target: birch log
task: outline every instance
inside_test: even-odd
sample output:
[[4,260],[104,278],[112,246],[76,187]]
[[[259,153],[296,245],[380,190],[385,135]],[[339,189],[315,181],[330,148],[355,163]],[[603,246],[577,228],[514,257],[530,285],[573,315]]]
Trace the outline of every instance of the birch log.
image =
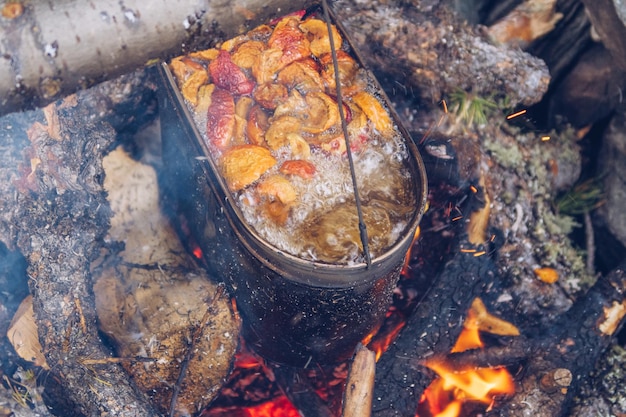
[[88,2],[73,0],[61,0],[52,2],[29,2],[25,5],[7,1],[0,1],[0,115],[25,108],[42,106],[75,91],[132,71],[152,59],[170,57],[189,49],[214,44],[245,31],[258,24],[278,15],[288,13],[307,6],[311,0],[215,0],[126,0],[122,2],[115,0],[92,0]]

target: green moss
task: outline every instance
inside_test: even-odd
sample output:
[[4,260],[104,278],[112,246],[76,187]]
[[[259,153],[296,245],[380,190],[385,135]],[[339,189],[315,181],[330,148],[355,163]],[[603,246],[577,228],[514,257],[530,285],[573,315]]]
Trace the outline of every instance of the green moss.
[[495,140],[488,139],[486,138],[484,142],[484,148],[490,152],[495,162],[507,169],[518,171],[519,168],[524,166],[524,157],[518,145],[514,143],[509,145],[506,145]]

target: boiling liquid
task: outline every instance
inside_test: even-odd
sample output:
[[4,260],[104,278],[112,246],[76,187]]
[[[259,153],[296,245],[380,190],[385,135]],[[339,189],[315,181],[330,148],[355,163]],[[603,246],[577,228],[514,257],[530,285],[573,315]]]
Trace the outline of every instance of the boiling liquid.
[[[310,160],[317,168],[317,174],[311,179],[293,178],[292,183],[296,188],[299,198],[297,204],[292,208],[286,225],[278,225],[267,218],[260,209],[263,202],[258,200],[252,187],[238,193],[237,203],[245,219],[264,239],[277,248],[304,259],[332,263],[350,264],[364,261],[362,245],[359,232],[357,211],[348,160],[345,155],[330,155],[320,150],[313,149]],[[376,141],[371,141],[361,150],[352,153],[368,238],[368,245],[372,258],[382,254],[399,239],[415,212],[416,200],[408,171],[403,163],[409,155],[401,141],[386,142],[383,146]],[[278,168],[273,168],[266,176],[276,172]]]

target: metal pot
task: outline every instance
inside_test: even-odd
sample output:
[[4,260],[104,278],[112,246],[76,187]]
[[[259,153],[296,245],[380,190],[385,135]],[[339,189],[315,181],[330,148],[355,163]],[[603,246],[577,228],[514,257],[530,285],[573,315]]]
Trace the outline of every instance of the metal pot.
[[[338,265],[304,260],[277,249],[262,238],[245,221],[210,156],[166,64],[158,67],[159,97],[164,165],[160,177],[164,203],[189,243],[201,249],[203,259],[212,275],[223,280],[228,284],[242,318],[245,342],[261,355],[273,361],[294,366],[305,366],[311,363],[335,363],[349,358],[360,341],[380,325],[391,302],[392,293],[425,206],[427,185],[423,162],[415,145],[392,111],[392,117],[403,135],[410,155],[407,165],[412,177],[416,206],[410,223],[396,243],[383,254],[373,258],[371,264]],[[377,84],[382,97],[387,98]]]

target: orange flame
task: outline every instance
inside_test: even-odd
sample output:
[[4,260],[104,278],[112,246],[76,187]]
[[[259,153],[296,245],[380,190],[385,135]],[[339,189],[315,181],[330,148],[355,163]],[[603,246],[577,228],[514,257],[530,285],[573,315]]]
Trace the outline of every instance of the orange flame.
[[408,251],[407,252],[405,256],[404,263],[401,271],[401,275],[405,276],[408,271],[411,255],[415,242],[416,242],[420,235],[420,227],[418,226],[415,231],[413,239]]
[[452,369],[445,363],[431,362],[426,365],[438,374],[443,382],[442,389],[447,391],[454,390],[458,399],[468,399],[482,402],[488,404],[492,403],[494,395],[509,395],[514,393],[514,383],[512,377],[505,368],[482,368],[459,371]]
[[395,339],[406,323],[406,320],[403,315],[398,312],[388,312],[386,320],[381,329],[377,329],[377,331],[366,337],[362,343],[367,346],[371,350],[375,352],[376,357],[376,361],[378,361],[382,355],[387,349],[389,346]]
[[[432,359],[424,364],[439,375],[425,391],[418,406],[418,416],[451,417],[460,416],[463,403],[467,401],[477,401],[488,405],[492,404],[496,395],[512,395],[515,391],[515,383],[510,373],[504,368],[452,369],[444,360]],[[474,302],[465,320],[464,327],[451,352],[461,352],[484,347],[480,334],[481,315],[487,315],[486,310],[477,309]],[[489,319],[498,320],[492,316],[488,315]],[[482,317],[483,322],[486,317]],[[481,301],[480,305],[484,308]]]

